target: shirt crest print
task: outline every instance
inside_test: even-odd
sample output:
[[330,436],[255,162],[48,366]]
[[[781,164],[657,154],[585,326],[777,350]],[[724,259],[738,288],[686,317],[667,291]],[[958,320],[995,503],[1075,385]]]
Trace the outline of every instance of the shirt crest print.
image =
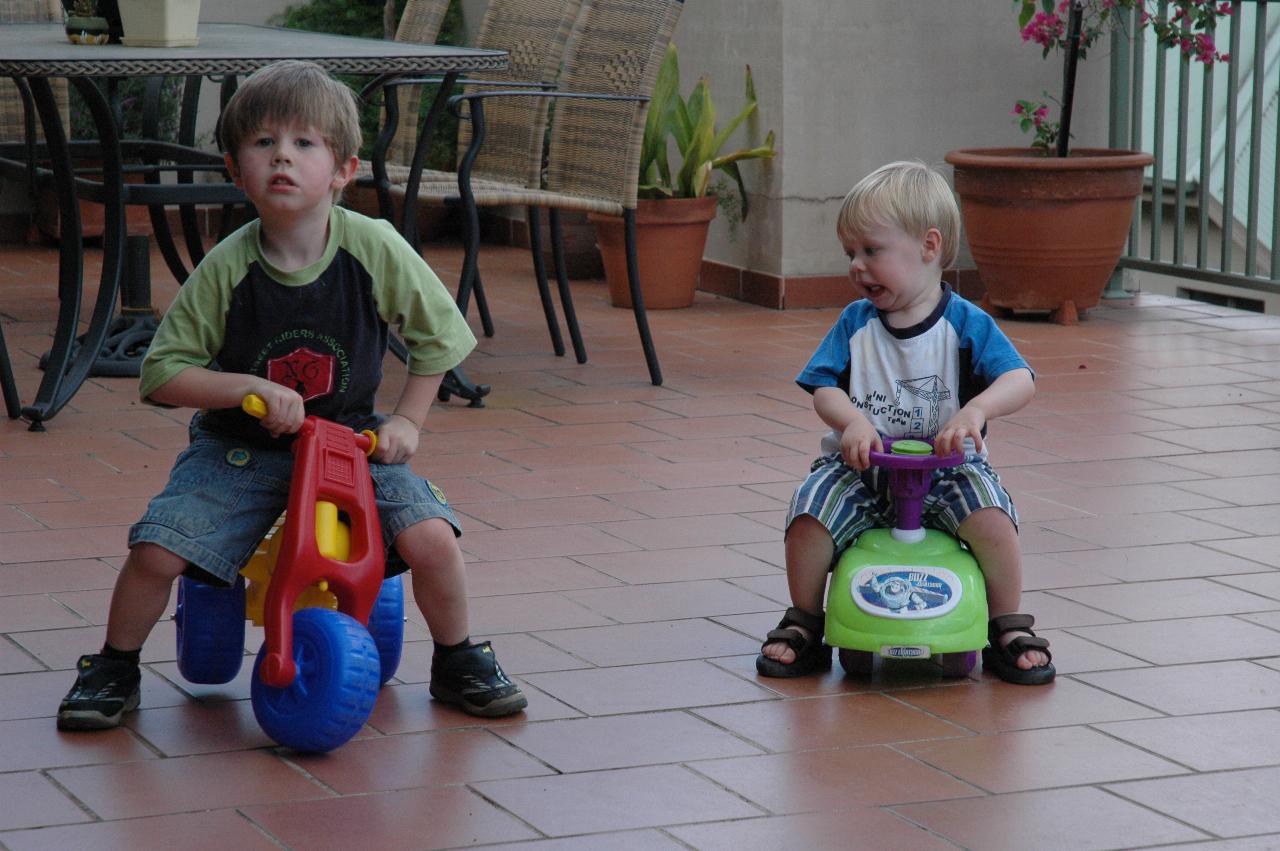
[[337,358],[332,354],[324,354],[302,346],[286,355],[268,360],[266,377],[273,382],[295,390],[306,401],[332,393],[335,382]]

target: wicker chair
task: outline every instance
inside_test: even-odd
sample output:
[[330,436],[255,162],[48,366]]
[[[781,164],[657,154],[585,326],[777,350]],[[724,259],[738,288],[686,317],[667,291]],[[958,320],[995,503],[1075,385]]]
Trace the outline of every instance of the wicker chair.
[[[579,12],[580,0],[490,0],[473,47],[508,50],[510,62],[505,72],[476,80],[463,80],[469,92],[484,87],[550,89],[559,75],[564,48]],[[457,173],[424,169],[422,163],[435,121],[431,115],[419,133],[417,112],[411,112],[422,99],[415,83],[409,96],[397,98],[402,116],[397,120],[394,140],[388,149],[384,168],[375,150],[374,160],[360,169],[378,192],[381,215],[394,221],[391,195],[409,195],[435,203],[458,200]],[[475,182],[497,186],[514,185],[538,188],[540,184],[548,105],[545,99],[509,99],[489,114],[490,133],[472,168]],[[543,308],[557,355],[565,353],[546,280],[535,217],[532,221],[533,253],[538,269]],[[398,225],[407,239],[417,245],[417,200],[404,203]],[[493,336],[493,325],[477,279],[473,287],[485,335]],[[470,128],[464,123],[459,127],[458,156],[463,157],[471,142]]]
[[[648,102],[659,68],[683,6],[683,0],[586,0],[565,52],[564,67],[555,92],[505,91],[468,92],[451,100],[452,107],[470,119],[472,139],[460,165],[456,192],[448,193],[429,184],[420,191],[432,198],[460,197],[468,216],[467,246],[457,299],[463,307],[478,276],[478,206],[522,204],[532,209],[548,207],[561,303],[579,363],[587,361],[561,260],[559,209],[597,211],[623,217],[629,282],[636,322],[652,384],[661,385],[662,375],[646,318],[635,256],[635,215],[640,151]],[[490,142],[487,104],[511,99],[555,102],[543,185],[535,189],[530,182],[476,180],[475,165]],[[538,285],[545,290],[545,278]]]

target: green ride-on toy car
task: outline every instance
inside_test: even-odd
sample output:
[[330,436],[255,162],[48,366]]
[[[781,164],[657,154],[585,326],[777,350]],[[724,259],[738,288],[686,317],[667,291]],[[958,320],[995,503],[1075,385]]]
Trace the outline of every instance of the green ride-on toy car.
[[987,608],[984,578],[974,557],[958,539],[943,531],[921,528],[921,512],[933,470],[961,464],[964,455],[937,456],[928,441],[885,439],[887,452],[871,452],[871,463],[890,470],[890,486],[897,514],[896,528],[867,530],[840,556],[828,587],[825,637],[828,644],[838,649],[841,666],[851,675],[870,676],[876,654],[886,659],[938,659],[944,676],[963,677],[970,672],[987,640]]

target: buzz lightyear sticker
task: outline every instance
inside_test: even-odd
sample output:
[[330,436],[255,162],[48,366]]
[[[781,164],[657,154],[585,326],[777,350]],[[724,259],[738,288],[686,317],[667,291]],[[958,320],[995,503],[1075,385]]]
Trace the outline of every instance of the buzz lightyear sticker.
[[947,614],[958,605],[963,592],[960,578],[948,568],[932,566],[878,565],[865,567],[857,572],[851,582],[851,594],[859,609],[874,616],[898,619],[920,619],[937,617]]

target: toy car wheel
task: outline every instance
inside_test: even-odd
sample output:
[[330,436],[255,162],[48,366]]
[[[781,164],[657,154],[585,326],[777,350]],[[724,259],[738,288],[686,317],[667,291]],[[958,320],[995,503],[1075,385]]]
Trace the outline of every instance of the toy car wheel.
[[941,667],[943,676],[956,678],[967,676],[976,664],[977,658],[977,651],[945,653],[939,655],[938,660]]
[[369,618],[368,630],[377,648],[380,661],[380,681],[383,685],[395,675],[401,657],[404,629],[404,588],[401,576],[394,576],[384,581]]
[[870,677],[873,671],[874,663],[874,654],[868,651],[864,651],[842,648],[839,651],[839,658],[841,665],[848,675],[858,677]]
[[183,576],[179,580],[175,619],[178,670],[189,683],[218,684],[229,682],[239,673],[244,656],[245,626],[245,586],[243,577],[238,577],[235,585],[227,588],[219,587]]
[[293,619],[293,654],[297,671],[294,680],[288,687],[275,688],[262,681],[259,670],[266,653],[265,643],[257,658],[251,691],[254,713],[262,729],[279,744],[305,752],[327,752],[345,743],[361,728],[372,710],[379,686],[379,662],[377,648],[365,627],[346,614],[324,608],[306,608],[295,613]]

